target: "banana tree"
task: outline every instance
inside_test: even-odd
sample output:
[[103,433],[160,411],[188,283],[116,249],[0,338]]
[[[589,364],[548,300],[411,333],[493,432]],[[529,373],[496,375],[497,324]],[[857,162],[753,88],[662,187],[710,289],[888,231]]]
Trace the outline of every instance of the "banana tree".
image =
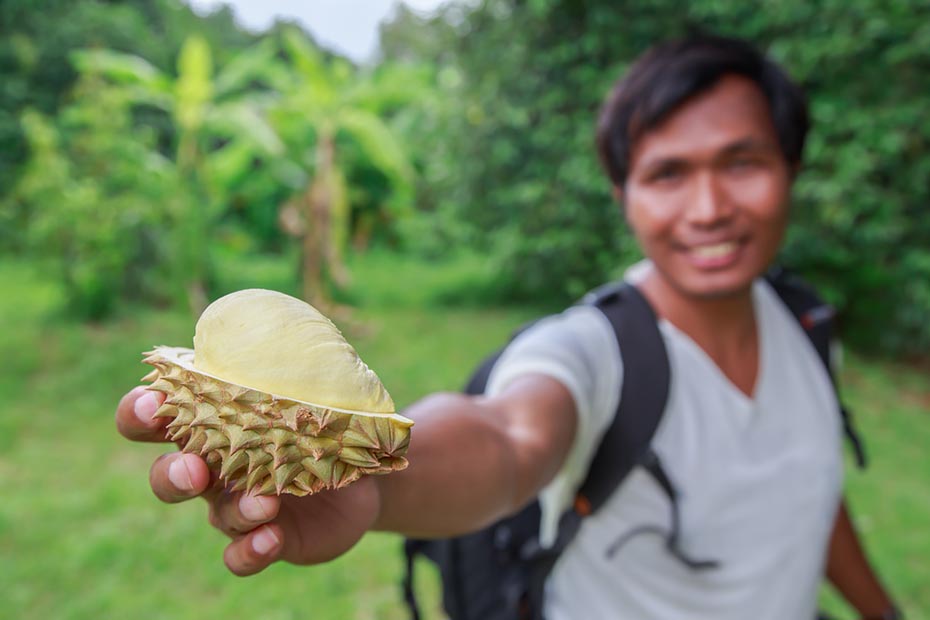
[[174,280],[183,286],[183,296],[194,315],[198,315],[207,304],[206,284],[211,274],[210,241],[227,204],[231,179],[247,172],[256,158],[280,156],[283,152],[283,145],[262,114],[268,96],[253,87],[255,81],[273,61],[275,50],[270,41],[264,41],[238,55],[218,72],[214,73],[210,48],[201,36],[191,36],[184,42],[178,58],[176,75],[166,74],[141,57],[108,50],[80,50],[73,55],[73,62],[82,73],[96,73],[105,77],[112,88],[122,89],[137,105],[151,106],[166,112],[173,122],[175,137],[174,161],[182,196],[172,214],[172,233],[176,236],[169,257],[174,267]]
[[351,219],[350,189],[347,183],[348,162],[342,147],[349,141],[354,142],[354,150],[388,179],[391,188],[390,197],[384,200],[384,207],[393,217],[399,217],[412,206],[413,182],[412,166],[402,146],[379,114],[379,95],[388,91],[380,89],[372,77],[359,74],[345,59],[337,58],[328,60],[296,28],[282,31],[282,40],[289,62],[282,62],[266,76],[274,85],[280,97],[270,110],[271,121],[287,144],[289,156],[303,171],[303,185],[281,209],[280,218],[283,229],[301,239],[303,295],[309,302],[325,306],[328,302],[324,284],[327,277],[337,286],[343,286],[349,281],[344,256],[350,235]]

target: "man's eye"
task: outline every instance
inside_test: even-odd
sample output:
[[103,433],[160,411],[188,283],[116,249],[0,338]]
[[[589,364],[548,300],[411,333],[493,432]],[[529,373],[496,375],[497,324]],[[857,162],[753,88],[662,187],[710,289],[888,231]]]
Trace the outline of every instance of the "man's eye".
[[682,173],[683,173],[680,167],[676,166],[668,166],[657,169],[651,176],[651,179],[655,181],[668,181],[675,180],[681,177]]
[[743,171],[753,169],[759,166],[759,160],[753,158],[743,157],[733,159],[728,162],[728,168],[737,171]]

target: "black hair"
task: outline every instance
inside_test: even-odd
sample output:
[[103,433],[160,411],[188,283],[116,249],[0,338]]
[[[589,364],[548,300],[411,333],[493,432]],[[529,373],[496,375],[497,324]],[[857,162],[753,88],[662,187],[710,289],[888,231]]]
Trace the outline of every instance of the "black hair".
[[744,76],[757,84],[767,100],[781,150],[789,165],[796,168],[800,164],[809,123],[806,95],[779,66],[746,41],[711,35],[699,35],[660,44],[648,50],[637,59],[608,95],[598,118],[596,142],[599,157],[613,185],[622,187],[629,171],[629,159],[633,144],[644,134],[659,125],[673,112],[691,98],[708,90],[726,75]]

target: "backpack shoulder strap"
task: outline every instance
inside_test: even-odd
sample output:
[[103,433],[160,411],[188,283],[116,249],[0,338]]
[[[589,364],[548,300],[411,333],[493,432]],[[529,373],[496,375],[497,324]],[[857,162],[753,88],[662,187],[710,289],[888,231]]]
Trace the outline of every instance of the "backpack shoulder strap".
[[768,272],[765,278],[807,334],[832,379],[834,377],[831,350],[835,328],[835,311],[830,305],[825,303],[811,286],[797,276],[780,267],[775,267]]
[[766,279],[806,333],[831,378],[839,402],[844,432],[853,449],[858,467],[864,468],[867,462],[864,444],[852,420],[852,415],[840,398],[835,370],[833,363],[832,349],[836,334],[835,311],[830,305],[823,301],[814,289],[802,279],[781,267],[775,267],[766,274]]
[[654,310],[635,286],[625,282],[609,284],[596,289],[583,298],[582,303],[592,304],[603,312],[615,332],[621,355],[624,376],[617,410],[595,453],[586,478],[579,489],[573,506],[563,514],[559,522],[557,540],[551,548],[542,550],[538,546],[527,553],[535,563],[530,585],[530,598],[535,620],[541,619],[544,585],[558,558],[576,535],[584,518],[600,509],[636,466],[642,465],[660,486],[669,499],[672,513],[672,529],[668,534],[668,550],[693,570],[717,567],[717,562],[691,559],[678,547],[678,503],[677,494],[650,445],[665,411],[671,376],[670,363]]
[[587,301],[602,311],[613,328],[619,344],[624,373],[619,404],[611,424],[605,433],[590,466],[589,473],[578,493],[583,503],[587,502],[592,512],[600,508],[633,468],[645,460],[652,440],[664,412],[670,383],[670,364],[654,311],[645,298],[633,285],[622,282],[597,289]]
[[[587,505],[592,513],[600,507],[636,465],[646,461],[650,443],[664,412],[670,380],[670,367],[663,340],[658,328],[656,314],[648,302],[635,286],[623,281],[606,284],[588,293],[579,303],[596,307],[605,315],[617,337],[624,369],[624,379],[617,411],[596,452],[587,476],[579,491],[580,502]],[[469,380],[464,392],[468,394],[483,394],[490,372],[504,350],[500,350],[484,360]],[[520,327],[513,337],[518,336],[535,322]]]
[[592,513],[602,507],[635,467],[642,466],[668,497],[671,514],[671,528],[667,535],[667,547],[670,553],[691,569],[699,570],[717,567],[717,561],[690,557],[680,546],[680,521],[678,493],[664,469],[658,455],[651,449],[651,443],[665,412],[671,379],[671,366],[655,312],[647,300],[636,287],[627,282],[597,290],[597,296],[591,302],[605,314],[615,331],[623,365],[623,381],[619,403],[612,422],[601,441],[586,478],[577,494],[574,508],[565,519],[570,530],[580,526],[579,511]]

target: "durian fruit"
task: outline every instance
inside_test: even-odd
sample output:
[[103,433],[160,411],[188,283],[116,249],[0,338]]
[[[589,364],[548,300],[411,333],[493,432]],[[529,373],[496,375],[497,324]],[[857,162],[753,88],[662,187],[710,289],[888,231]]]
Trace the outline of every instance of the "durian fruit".
[[173,418],[168,425],[169,439],[178,442],[184,452],[200,454],[231,488],[263,494],[289,493],[300,496],[349,484],[366,474],[382,474],[404,469],[412,421],[395,413],[393,401],[379,380],[329,319],[305,302],[275,291],[251,289],[229,294],[210,305],[201,316],[195,328],[194,349],[159,346],[145,354],[144,362],[156,368],[142,380],[153,382],[148,388],[168,395],[155,416]]

